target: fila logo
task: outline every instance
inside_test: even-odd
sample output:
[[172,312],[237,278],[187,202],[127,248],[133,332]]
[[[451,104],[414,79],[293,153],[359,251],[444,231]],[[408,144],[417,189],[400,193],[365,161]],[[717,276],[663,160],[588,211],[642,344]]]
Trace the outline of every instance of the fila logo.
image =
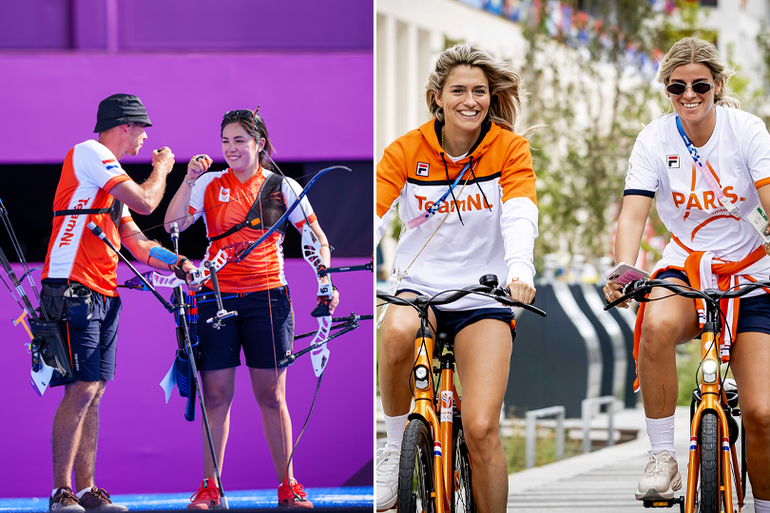
[[230,189],[228,188],[221,187],[219,197],[219,201],[222,202],[229,202],[230,200]]
[[429,176],[429,164],[427,163],[422,162],[418,162],[417,165],[416,175],[418,176],[427,177]]
[[667,169],[668,168],[680,168],[680,160],[679,155],[667,155],[666,160]]

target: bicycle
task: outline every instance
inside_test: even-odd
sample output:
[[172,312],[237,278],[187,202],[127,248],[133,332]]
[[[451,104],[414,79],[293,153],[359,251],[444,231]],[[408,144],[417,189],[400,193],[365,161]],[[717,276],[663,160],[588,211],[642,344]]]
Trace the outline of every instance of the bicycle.
[[703,299],[706,306],[706,321],[701,336],[701,360],[696,375],[696,387],[693,391],[690,410],[691,428],[687,483],[685,496],[666,500],[643,501],[645,507],[672,507],[679,503],[681,513],[720,513],[733,513],[733,488],[730,476],[734,476],[739,512],[744,504],[746,480],[746,452],[745,443],[741,443],[741,454],[737,455],[736,443],[745,432],[741,425],[740,431],[735,417],[740,416],[737,387],[734,382],[721,375],[720,358],[716,342],[721,329],[719,300],[741,297],[756,289],[770,287],[770,281],[753,282],[728,291],[709,289],[703,291],[662,280],[652,279],[633,282],[626,286],[622,297],[606,305],[603,309],[608,310],[630,298],[640,302],[649,302],[648,294],[654,287],[662,287],[680,296],[695,299]]
[[[414,406],[409,416],[402,444],[399,473],[397,508],[400,513],[413,513],[476,512],[476,507],[472,492],[472,462],[464,437],[461,414],[461,399],[455,387],[453,340],[444,333],[433,335],[428,317],[429,306],[449,304],[471,294],[486,296],[508,306],[520,307],[543,316],[545,312],[533,306],[510,299],[509,289],[499,287],[496,275],[483,275],[478,284],[455,290],[443,291],[433,296],[424,295],[407,299],[378,292],[377,297],[385,302],[414,308],[419,314],[421,325],[415,337],[415,357],[410,382],[414,398]],[[434,368],[434,359],[440,364]]]

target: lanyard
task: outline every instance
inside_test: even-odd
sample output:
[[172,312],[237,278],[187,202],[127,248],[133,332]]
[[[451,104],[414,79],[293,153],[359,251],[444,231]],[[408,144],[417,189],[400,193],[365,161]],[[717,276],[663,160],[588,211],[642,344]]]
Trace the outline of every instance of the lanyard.
[[720,203],[735,217],[741,217],[739,209],[728,199],[727,199],[712,173],[706,167],[702,162],[698,152],[683,129],[678,115],[676,121],[677,128],[682,138],[687,149],[701,174]]
[[754,206],[745,217],[741,216],[739,209],[730,200],[726,198],[722,190],[713,175],[702,163],[699,154],[683,129],[678,115],[676,119],[677,128],[690,154],[699,170],[718,200],[727,208],[731,215],[742,219],[755,228],[762,238],[765,245],[770,244],[770,221],[763,208],[761,202]]
[[416,217],[408,221],[407,224],[408,229],[413,229],[427,222],[441,207],[453,189],[459,182],[466,172],[470,167],[470,162],[463,167],[461,172],[450,186],[448,190],[429,208],[425,212],[420,214]]

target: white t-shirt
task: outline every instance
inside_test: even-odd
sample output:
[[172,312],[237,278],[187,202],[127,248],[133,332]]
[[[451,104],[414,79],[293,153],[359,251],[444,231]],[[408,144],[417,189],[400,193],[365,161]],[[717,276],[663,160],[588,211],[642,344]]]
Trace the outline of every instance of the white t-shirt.
[[[624,195],[657,196],[657,211],[666,228],[692,251],[711,251],[716,258],[731,262],[740,261],[761,245],[762,239],[753,227],[733,216],[715,199],[715,195],[695,165],[676,126],[676,114],[668,114],[650,123],[638,136],[630,159]],[[764,123],[757,117],[738,109],[716,106],[716,124],[713,134],[705,145],[697,149],[702,161],[713,174],[726,196],[733,201],[743,216],[759,203],[757,189],[770,182],[770,136]],[[664,251],[663,257],[655,269],[673,266],[682,267],[688,253],[676,243],[670,242]],[[745,271],[746,274],[764,273],[765,278],[770,270],[770,259],[765,257]]]

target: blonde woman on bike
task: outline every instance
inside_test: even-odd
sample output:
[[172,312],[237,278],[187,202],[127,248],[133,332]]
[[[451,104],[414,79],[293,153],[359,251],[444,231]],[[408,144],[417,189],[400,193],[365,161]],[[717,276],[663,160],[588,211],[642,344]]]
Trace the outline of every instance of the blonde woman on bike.
[[[654,196],[660,218],[673,235],[654,271],[655,277],[699,288],[727,288],[770,276],[770,261],[759,233],[742,219],[758,204],[770,209],[770,135],[761,119],[739,110],[739,102],[726,91],[726,83],[732,72],[723,64],[714,45],[700,39],[684,38],[672,47],[660,65],[659,76],[676,111],[651,122],[639,135],[629,161],[623,205],[618,224],[615,248],[617,262],[635,263],[643,230]],[[638,500],[670,499],[682,485],[674,445],[674,415],[678,393],[675,346],[695,338],[703,325],[696,302],[656,288],[651,297],[666,298],[645,304],[637,318],[635,355],[651,447],[649,462],[635,495]],[[770,332],[770,296],[762,292],[722,305],[725,324],[722,334],[725,347],[732,344],[731,365],[738,387],[748,454],[748,468],[757,512],[770,512]],[[620,285],[610,283],[605,288],[608,302],[621,297]]]
[[[399,239],[391,283],[397,295],[411,297],[477,284],[481,275],[493,273],[510,289],[512,298],[529,304],[534,300],[533,244],[538,233],[535,182],[528,141],[513,131],[522,93],[521,80],[509,64],[495,59],[485,52],[468,44],[452,47],[440,55],[426,87],[426,101],[434,119],[400,137],[387,147],[377,167],[377,192],[378,240],[382,237],[397,203],[400,220],[408,226]],[[489,299],[470,296],[434,311],[430,321],[439,330],[453,335],[457,372],[462,386],[463,426],[473,465],[473,493],[480,512],[502,512],[506,509],[508,485],[506,460],[498,429],[499,417],[507,383],[512,344],[512,311]],[[417,313],[409,307],[391,305],[384,319],[379,366],[379,382],[388,440],[377,464],[377,510],[391,509],[396,501],[401,443],[411,402],[410,375],[414,359],[414,339],[420,323]]]

